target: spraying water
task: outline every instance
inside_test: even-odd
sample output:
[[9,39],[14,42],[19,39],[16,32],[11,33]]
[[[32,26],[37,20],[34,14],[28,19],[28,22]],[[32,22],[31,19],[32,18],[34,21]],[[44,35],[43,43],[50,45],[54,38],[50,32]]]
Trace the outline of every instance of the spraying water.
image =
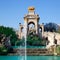
[[25,21],[25,29],[24,27],[25,32],[24,30],[25,34],[24,33],[25,36],[25,60],[27,60],[26,48],[26,44],[27,38],[27,23]]

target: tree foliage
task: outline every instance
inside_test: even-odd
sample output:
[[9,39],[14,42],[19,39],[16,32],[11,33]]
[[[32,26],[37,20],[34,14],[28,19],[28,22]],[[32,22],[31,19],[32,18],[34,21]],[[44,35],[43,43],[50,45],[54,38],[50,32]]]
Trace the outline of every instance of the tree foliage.
[[45,31],[56,32],[58,28],[58,25],[54,23],[48,23],[44,25],[44,29]]
[[8,53],[8,49],[6,47],[5,48],[3,44],[1,47],[0,45],[0,55],[7,55]]
[[2,39],[2,35],[7,36],[5,37],[11,36],[10,40],[12,45],[15,45],[15,43],[17,40],[18,39],[16,33],[13,29],[13,28],[8,27],[0,26],[0,41]]
[[47,31],[60,33],[60,26],[58,24],[54,23],[46,23],[44,26],[44,31]]
[[30,36],[30,33],[27,37],[27,45],[36,46],[40,46],[45,45],[45,41],[41,39],[38,35],[34,34],[36,35],[31,34]]

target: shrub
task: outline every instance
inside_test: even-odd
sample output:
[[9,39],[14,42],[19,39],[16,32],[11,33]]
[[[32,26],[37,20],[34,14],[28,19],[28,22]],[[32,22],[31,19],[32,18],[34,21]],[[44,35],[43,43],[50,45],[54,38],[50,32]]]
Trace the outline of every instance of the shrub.
[[3,46],[0,46],[0,55],[7,55],[8,53],[8,49]]

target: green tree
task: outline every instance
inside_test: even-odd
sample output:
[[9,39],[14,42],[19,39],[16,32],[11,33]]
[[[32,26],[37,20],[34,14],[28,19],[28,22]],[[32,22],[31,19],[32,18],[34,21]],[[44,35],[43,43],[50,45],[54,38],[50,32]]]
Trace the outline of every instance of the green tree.
[[0,35],[0,41],[2,39],[2,35],[5,35],[6,37],[11,36],[10,39],[12,45],[16,45],[15,44],[18,39],[16,33],[13,28],[8,27],[0,26],[0,33],[1,37]]
[[41,39],[38,35],[34,34],[36,35],[30,34],[32,35],[28,35],[27,38],[27,45],[37,46],[44,45],[45,45],[45,41]]
[[1,46],[0,47],[0,55],[7,55],[8,53],[8,49],[3,45]]

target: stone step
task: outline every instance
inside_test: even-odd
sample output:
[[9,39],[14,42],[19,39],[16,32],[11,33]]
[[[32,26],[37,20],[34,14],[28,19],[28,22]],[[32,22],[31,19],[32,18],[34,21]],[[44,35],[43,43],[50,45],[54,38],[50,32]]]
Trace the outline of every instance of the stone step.
[[[52,53],[51,53],[46,49],[39,49],[41,48],[34,49],[36,48],[32,49],[34,48],[28,48],[30,49],[26,49],[26,54],[29,55],[52,55]],[[25,55],[25,49],[14,49],[16,50],[18,54],[23,55]]]

